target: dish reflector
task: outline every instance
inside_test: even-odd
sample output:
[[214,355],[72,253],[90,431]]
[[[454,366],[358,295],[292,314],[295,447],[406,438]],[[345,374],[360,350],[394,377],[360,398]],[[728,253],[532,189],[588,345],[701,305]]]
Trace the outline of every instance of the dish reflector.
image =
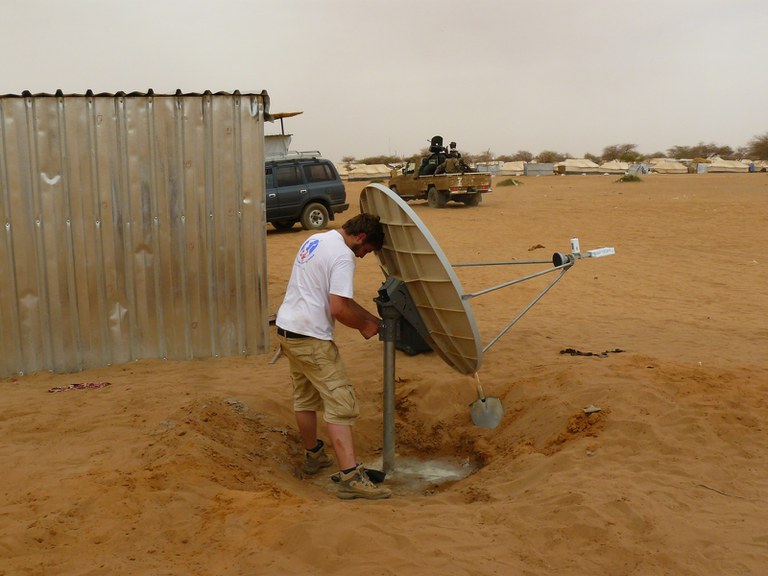
[[376,253],[385,275],[396,278],[404,282],[423,322],[428,332],[422,336],[436,353],[453,368],[463,374],[473,374],[479,370],[483,352],[478,331],[469,302],[462,298],[463,289],[448,260],[427,227],[409,205],[388,188],[379,184],[371,184],[361,192],[360,201],[361,211],[378,215],[385,229],[385,240],[382,250]]

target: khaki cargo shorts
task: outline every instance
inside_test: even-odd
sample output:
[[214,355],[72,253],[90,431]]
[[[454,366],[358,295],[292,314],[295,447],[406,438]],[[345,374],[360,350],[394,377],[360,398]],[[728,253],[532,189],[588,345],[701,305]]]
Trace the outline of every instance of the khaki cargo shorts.
[[359,409],[352,385],[340,356],[338,349],[334,342],[309,337],[305,338],[287,338],[278,336],[283,351],[289,361],[293,388],[293,406],[295,411],[322,411],[326,422],[343,425],[352,425],[359,413]]

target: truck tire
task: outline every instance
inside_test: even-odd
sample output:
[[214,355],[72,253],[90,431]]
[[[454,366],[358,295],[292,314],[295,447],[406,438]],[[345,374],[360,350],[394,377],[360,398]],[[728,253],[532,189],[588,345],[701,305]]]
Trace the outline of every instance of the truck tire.
[[288,230],[292,228],[296,222],[295,220],[281,220],[272,222],[273,227],[277,230],[283,231]]
[[302,227],[306,230],[315,230],[327,227],[329,219],[328,211],[324,205],[320,203],[309,203],[302,212],[301,219]]
[[434,208],[443,208],[447,203],[447,195],[442,192],[437,190],[433,187],[429,187],[427,195],[428,205]]
[[476,193],[474,194],[468,195],[463,199],[463,203],[467,206],[478,206],[482,201],[482,193]]

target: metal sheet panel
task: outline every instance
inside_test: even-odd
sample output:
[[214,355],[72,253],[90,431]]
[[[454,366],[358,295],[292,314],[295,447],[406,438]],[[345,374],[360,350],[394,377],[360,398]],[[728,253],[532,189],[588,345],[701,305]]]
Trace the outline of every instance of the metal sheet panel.
[[0,375],[43,370],[66,372],[142,358],[188,359],[266,352],[268,345],[264,195],[264,121],[270,101],[267,94],[216,93],[160,95],[146,94],[25,95],[0,97],[0,282]]

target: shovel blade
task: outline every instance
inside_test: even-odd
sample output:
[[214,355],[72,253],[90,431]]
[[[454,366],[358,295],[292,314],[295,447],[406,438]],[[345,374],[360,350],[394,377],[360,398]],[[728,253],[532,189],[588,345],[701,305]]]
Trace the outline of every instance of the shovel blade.
[[474,424],[479,427],[492,429],[497,427],[500,422],[504,412],[503,407],[499,398],[491,397],[487,397],[474,401],[470,406],[471,417]]

